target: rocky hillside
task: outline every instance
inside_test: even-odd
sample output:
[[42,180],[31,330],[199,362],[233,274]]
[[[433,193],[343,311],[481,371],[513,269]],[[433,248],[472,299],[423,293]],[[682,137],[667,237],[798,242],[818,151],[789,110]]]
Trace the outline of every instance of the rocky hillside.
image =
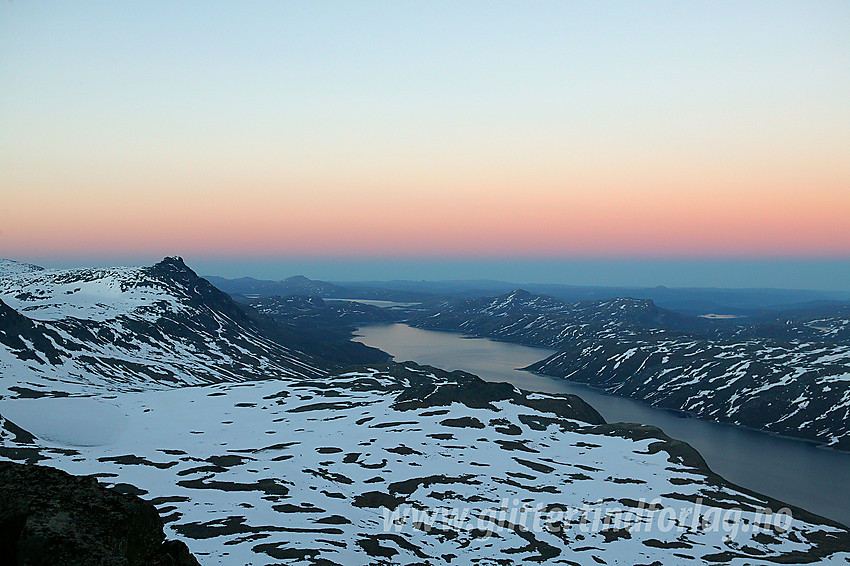
[[0,266],[0,393],[24,396],[75,392],[108,383],[111,388],[119,390],[269,378],[285,375],[312,377],[324,374],[329,364],[320,357],[296,350],[278,338],[224,293],[198,276],[178,258],[167,258],[154,266],[137,268],[46,270],[5,260]]
[[430,329],[447,330],[559,350],[556,354],[529,367],[532,371],[585,383],[612,393],[642,400],[655,406],[684,411],[706,418],[816,441],[841,449],[850,450],[850,345],[846,338],[850,327],[850,310],[841,306],[762,315],[754,320],[707,320],[666,311],[647,300],[621,299],[592,302],[568,303],[553,298],[517,291],[501,297],[444,302],[409,320],[411,325]]
[[250,299],[240,296],[234,297],[276,324],[276,334],[285,335],[286,343],[295,344],[303,351],[318,352],[327,360],[351,365],[387,361],[390,357],[382,351],[350,341],[358,325],[389,322],[397,319],[397,315],[389,309],[345,300],[325,300],[316,296],[291,295],[283,297],[279,296],[261,297]]
[[850,345],[850,305],[833,305],[814,308],[799,309],[775,313],[763,313],[731,328],[730,336],[738,339],[759,338],[770,338],[792,342],[826,342]]
[[252,299],[245,301],[258,311],[275,319],[281,324],[307,328],[326,328],[332,330],[339,328],[355,327],[356,325],[395,321],[397,317],[387,309],[367,304],[344,300],[327,301],[317,296],[290,295],[292,296],[275,296]]
[[587,340],[575,343],[531,367],[533,371],[589,384],[613,393],[643,400],[655,406],[680,410],[717,421],[747,426],[785,435],[817,441],[838,449],[850,450],[850,346],[810,342],[786,342],[768,339],[732,340],[707,340],[683,337],[647,340],[628,338],[617,340]]
[[577,340],[590,337],[605,338],[649,333],[662,334],[687,330],[708,332],[712,322],[658,308],[650,300],[625,298],[600,301],[587,301],[568,303],[552,297],[537,295],[521,290],[516,290],[506,295],[471,299],[453,299],[430,304],[424,313],[413,312],[408,322],[412,326],[435,330],[446,330],[529,345],[558,349]]

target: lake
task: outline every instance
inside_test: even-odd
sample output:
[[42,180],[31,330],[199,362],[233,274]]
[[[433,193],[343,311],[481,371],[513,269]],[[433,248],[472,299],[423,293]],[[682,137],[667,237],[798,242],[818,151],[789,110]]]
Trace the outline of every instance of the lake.
[[591,405],[609,422],[632,422],[657,426],[670,436],[687,442],[700,452],[712,470],[734,483],[840,522],[850,526],[850,454],[818,447],[808,442],[779,437],[758,431],[688,417],[676,412],[655,408],[635,400],[606,394],[587,386],[519,370],[548,356],[555,351],[477,338],[469,338],[458,334],[417,329],[403,324],[361,326],[355,340],[388,352],[398,361],[411,361],[450,370],[464,370],[490,381],[505,381],[525,390],[578,395]]

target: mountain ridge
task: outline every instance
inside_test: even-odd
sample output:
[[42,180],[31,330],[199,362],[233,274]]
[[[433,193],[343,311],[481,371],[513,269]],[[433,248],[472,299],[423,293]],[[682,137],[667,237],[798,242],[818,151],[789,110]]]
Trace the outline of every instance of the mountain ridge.
[[537,373],[584,383],[615,394],[631,397],[661,408],[673,409],[709,419],[813,441],[842,450],[850,450],[850,372],[850,312],[843,306],[764,317],[764,322],[744,322],[703,319],[661,309],[647,299],[621,299],[567,303],[551,297],[512,293],[496,297],[453,299],[427,305],[426,310],[410,311],[409,325],[422,328],[457,332],[511,342],[554,349],[558,352],[526,368]]
[[[315,376],[327,373],[328,363],[314,356],[288,348],[256,323],[236,302],[187,267],[181,258],[166,258],[153,266],[137,268],[7,271],[0,280],[1,338],[7,347],[0,354],[0,370],[34,377],[25,387],[39,394],[67,393],[106,381],[124,387],[144,386],[146,379],[161,386],[276,377],[277,373]],[[77,376],[70,383],[65,376]]]

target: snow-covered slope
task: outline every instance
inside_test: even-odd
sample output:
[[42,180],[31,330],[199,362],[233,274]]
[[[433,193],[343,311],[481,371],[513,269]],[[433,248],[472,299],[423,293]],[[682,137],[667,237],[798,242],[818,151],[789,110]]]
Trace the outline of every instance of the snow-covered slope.
[[850,343],[846,337],[850,324],[850,310],[839,306],[768,316],[755,322],[731,321],[712,321],[679,314],[656,307],[651,301],[625,298],[592,302],[570,303],[517,290],[506,296],[442,302],[424,315],[415,315],[409,324],[425,328],[454,331],[559,350],[556,354],[529,367],[533,371],[586,383],[613,393],[643,400],[655,406],[691,412],[702,417],[821,442],[840,449],[850,450]]
[[45,270],[42,267],[28,263],[7,259],[0,259],[0,274],[7,277],[24,274],[30,272]]
[[[24,428],[42,427],[36,439],[5,421],[0,456],[39,462],[79,474],[96,473],[103,481],[153,499],[167,522],[170,533],[186,542],[202,564],[439,564],[515,564],[533,562],[557,564],[746,564],[793,561],[843,565],[850,556],[850,531],[795,509],[787,514],[761,515],[763,507],[779,512],[781,504],[730,486],[709,472],[695,451],[648,427],[595,424],[599,419],[577,399],[519,392],[504,384],[486,384],[476,378],[412,366],[365,369],[330,377],[218,385],[124,394],[98,401],[113,407],[99,412],[105,422],[73,423],[74,435],[60,421],[45,427],[38,405],[58,416],[69,399],[22,399],[0,402],[0,410]],[[93,434],[104,426],[120,432],[114,439]]]
[[808,342],[785,342],[768,339],[754,339],[737,341],[696,339],[692,337],[674,337],[666,339],[648,340],[630,338],[615,340],[584,340],[564,349],[549,358],[531,366],[534,371],[590,384],[612,393],[640,399],[656,406],[686,411],[710,419],[821,442],[839,449],[850,450],[850,345]]
[[651,301],[643,299],[619,298],[601,301],[587,301],[568,303],[552,297],[535,295],[523,290],[516,290],[507,295],[469,299],[453,299],[430,305],[425,313],[414,313],[408,322],[412,326],[436,330],[458,331],[470,334],[529,345],[558,349],[576,340],[591,337],[599,338],[651,333],[660,335],[685,330],[706,329],[710,322],[659,308]]
[[107,383],[118,390],[271,378],[283,375],[317,376],[325,373],[322,362],[277,342],[267,335],[227,296],[199,277],[178,258],[167,258],[154,266],[135,268],[44,270],[6,260],[0,266],[0,394],[25,396],[78,392]]

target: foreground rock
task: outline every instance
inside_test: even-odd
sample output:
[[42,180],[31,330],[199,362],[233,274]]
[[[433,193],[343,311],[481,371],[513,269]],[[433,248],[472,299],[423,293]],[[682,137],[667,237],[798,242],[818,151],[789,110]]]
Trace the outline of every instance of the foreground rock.
[[60,566],[65,564],[187,566],[199,564],[183,542],[165,540],[163,525],[155,506],[133,495],[123,494],[100,485],[95,478],[74,476],[53,468],[0,461],[0,562],[9,565],[47,565]]

